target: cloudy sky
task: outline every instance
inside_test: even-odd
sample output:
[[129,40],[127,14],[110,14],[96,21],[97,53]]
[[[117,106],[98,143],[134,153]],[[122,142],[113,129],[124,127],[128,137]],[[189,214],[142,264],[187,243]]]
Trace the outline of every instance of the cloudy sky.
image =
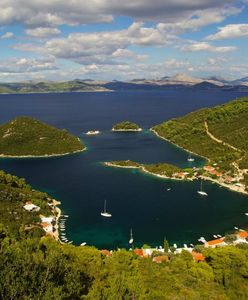
[[179,73],[185,73],[191,76],[209,77],[214,75],[232,79],[248,76],[248,0],[233,1],[218,0],[90,0],[0,0],[0,82],[8,81],[37,80],[66,80],[76,78],[109,79],[127,80],[135,78],[158,78]]

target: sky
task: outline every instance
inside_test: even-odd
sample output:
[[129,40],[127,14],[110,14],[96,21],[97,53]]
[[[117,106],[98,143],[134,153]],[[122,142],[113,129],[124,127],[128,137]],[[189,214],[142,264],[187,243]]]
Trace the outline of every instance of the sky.
[[225,78],[231,80],[248,76],[248,0],[233,1],[228,0],[96,0],[0,0],[0,82],[9,82],[33,80],[52,80],[59,81],[76,79],[115,80],[128,80],[141,78],[156,79],[181,73],[194,77],[208,78],[214,76]]

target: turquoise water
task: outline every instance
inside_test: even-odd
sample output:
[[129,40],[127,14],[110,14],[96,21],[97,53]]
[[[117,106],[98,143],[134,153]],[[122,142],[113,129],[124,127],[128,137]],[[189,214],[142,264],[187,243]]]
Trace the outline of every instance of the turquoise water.
[[[3,122],[17,115],[32,115],[61,128],[65,128],[82,138],[87,143],[87,151],[69,156],[39,159],[0,159],[0,168],[17,175],[25,177],[35,187],[46,191],[62,202],[61,208],[69,217],[66,222],[66,236],[76,244],[84,242],[102,248],[128,247],[129,232],[132,226],[136,247],[145,243],[154,246],[163,244],[164,235],[172,243],[195,243],[200,236],[211,238],[213,234],[222,234],[232,230],[234,226],[247,227],[248,219],[243,213],[248,212],[248,198],[242,195],[227,190],[211,183],[204,183],[204,188],[210,196],[203,198],[196,193],[200,182],[179,182],[164,180],[133,170],[104,167],[102,161],[129,159],[141,162],[167,162],[183,167],[202,164],[203,160],[196,157],[194,164],[187,161],[188,153],[154,136],[148,129],[153,125],[165,119],[179,115],[203,106],[212,106],[236,97],[236,93],[204,92],[199,93],[165,92],[131,93],[42,95],[0,96],[0,120]],[[109,131],[113,124],[126,119],[137,122],[146,130],[140,133],[118,133]],[[107,208],[113,214],[111,219],[102,218],[100,214],[105,198],[107,202]],[[91,129],[101,129],[101,135],[88,137],[82,133]],[[172,188],[168,193],[167,188]]]

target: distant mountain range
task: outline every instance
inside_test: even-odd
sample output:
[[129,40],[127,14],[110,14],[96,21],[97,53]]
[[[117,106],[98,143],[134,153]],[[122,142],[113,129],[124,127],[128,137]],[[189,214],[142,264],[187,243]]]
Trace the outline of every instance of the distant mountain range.
[[173,76],[166,76],[159,79],[135,79],[128,81],[120,81],[116,80],[110,81],[104,81],[88,79],[83,80],[77,79],[71,81],[61,82],[46,81],[42,82],[34,82],[32,81],[16,83],[0,83],[0,93],[41,93],[64,92],[100,92],[124,90],[152,90],[157,89],[161,90],[172,89],[183,89],[206,90],[210,89],[229,90],[233,90],[248,91],[248,77],[243,78],[231,81],[229,81],[219,77],[199,78],[191,77],[184,74],[177,74]]

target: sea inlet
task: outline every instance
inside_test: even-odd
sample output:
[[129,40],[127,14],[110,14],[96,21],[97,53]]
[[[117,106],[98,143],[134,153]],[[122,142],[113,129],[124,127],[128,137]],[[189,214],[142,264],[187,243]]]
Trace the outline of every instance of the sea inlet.
[[[77,245],[83,242],[101,248],[113,249],[119,247],[128,247],[129,233],[132,227],[135,247],[147,244],[154,246],[162,245],[164,237],[172,244],[196,243],[200,236],[210,239],[213,234],[223,234],[232,231],[234,227],[245,228],[248,224],[248,217],[244,215],[248,210],[248,197],[225,189],[208,182],[204,183],[204,188],[208,193],[208,197],[201,197],[196,192],[199,187],[200,182],[177,182],[161,179],[133,170],[106,167],[101,163],[105,161],[130,159],[139,162],[168,162],[182,167],[203,164],[204,160],[196,157],[194,162],[187,162],[188,153],[156,137],[149,131],[150,127],[165,120],[182,115],[199,108],[214,106],[245,95],[237,92],[207,91],[123,91],[123,92],[44,94],[20,95],[0,95],[0,122],[3,123],[17,116],[23,115],[32,116],[59,128],[64,128],[81,138],[87,144],[87,151],[62,157],[31,159],[0,159],[0,169],[25,178],[36,188],[47,192],[61,202],[61,208],[64,214],[69,215],[65,223],[65,231],[67,238]],[[112,125],[123,120],[129,120],[138,124],[146,130],[138,133],[111,132]],[[112,218],[105,218],[100,215],[106,199],[107,209],[112,214]],[[89,130],[100,130],[100,134],[93,136],[84,135]]]

